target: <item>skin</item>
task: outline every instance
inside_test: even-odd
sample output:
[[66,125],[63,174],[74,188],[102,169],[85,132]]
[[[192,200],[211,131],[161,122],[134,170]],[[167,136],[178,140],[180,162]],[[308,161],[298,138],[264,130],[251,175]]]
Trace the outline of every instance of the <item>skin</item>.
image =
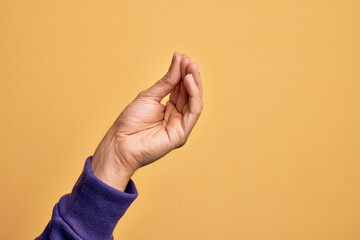
[[[132,102],[126,106],[112,125],[96,149],[92,159],[91,164],[94,174],[101,180],[107,184],[121,191],[124,191],[131,177],[136,170],[161,158],[171,151],[175,149],[183,146],[186,142],[203,109],[203,95],[202,84],[198,64],[194,62],[185,54],[181,54],[174,52],[172,59],[171,64],[167,73],[152,86],[140,92]],[[169,99],[164,106],[160,101],[170,93]]]

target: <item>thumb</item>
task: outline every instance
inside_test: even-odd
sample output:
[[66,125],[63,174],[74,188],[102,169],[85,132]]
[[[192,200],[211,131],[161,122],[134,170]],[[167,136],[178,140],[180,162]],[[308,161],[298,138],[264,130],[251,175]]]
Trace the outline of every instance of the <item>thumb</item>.
[[173,90],[181,79],[181,73],[180,68],[181,56],[179,53],[175,52],[173,55],[171,64],[167,73],[159,80],[152,86],[145,90],[139,93],[138,97],[143,97],[152,99],[159,102]]

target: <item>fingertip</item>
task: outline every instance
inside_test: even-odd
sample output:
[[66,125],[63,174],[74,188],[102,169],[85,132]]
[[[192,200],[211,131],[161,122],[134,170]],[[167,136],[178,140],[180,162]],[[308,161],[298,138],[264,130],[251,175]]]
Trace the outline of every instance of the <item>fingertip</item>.
[[178,69],[178,67],[180,67],[181,58],[182,58],[180,54],[178,52],[174,52],[173,55],[172,59],[171,64],[170,66],[167,74],[171,74],[169,73],[174,71],[174,69]]
[[172,63],[178,62],[181,58],[181,54],[177,52],[174,52],[173,55],[172,59]]
[[188,65],[190,64],[191,60],[189,57],[185,57],[181,59],[181,65],[184,69],[185,70],[185,74],[186,74],[186,70]]
[[187,79],[192,80],[193,78],[193,77],[192,73],[187,73],[184,78],[185,79]]
[[199,67],[197,62],[191,62],[188,66],[187,72],[190,73],[200,72],[199,71]]

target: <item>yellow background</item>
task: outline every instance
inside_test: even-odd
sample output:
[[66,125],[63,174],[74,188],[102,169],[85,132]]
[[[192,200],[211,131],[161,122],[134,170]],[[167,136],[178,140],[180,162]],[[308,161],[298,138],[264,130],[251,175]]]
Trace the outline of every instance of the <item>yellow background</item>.
[[172,152],[156,163],[141,169],[132,177],[140,193],[114,231],[115,239],[143,240],[160,239],[255,239],[300,239],[360,239],[360,5],[359,1],[156,1],[6,1],[0,0],[0,88],[1,114],[0,123],[1,239],[33,239],[41,233],[50,219],[54,205],[62,195],[69,192],[80,174],[86,158],[91,155],[109,127],[125,106],[142,90],[150,86],[167,71],[173,51],[186,53],[199,63],[204,85],[204,110],[185,147]]

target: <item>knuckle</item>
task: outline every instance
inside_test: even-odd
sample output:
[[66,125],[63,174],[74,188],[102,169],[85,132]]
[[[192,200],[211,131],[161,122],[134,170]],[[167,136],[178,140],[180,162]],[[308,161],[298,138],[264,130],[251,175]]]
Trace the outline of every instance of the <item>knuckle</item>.
[[184,146],[186,142],[182,142],[175,148],[180,148]]
[[184,146],[185,145],[187,141],[187,137],[183,137],[182,140],[181,138],[176,148],[180,148]]
[[195,117],[197,120],[200,116],[202,111],[200,108],[197,112],[196,110]]
[[159,80],[166,84],[172,86],[172,84],[170,80],[170,72],[168,72]]
[[170,72],[168,72],[161,78],[161,82],[162,81],[166,83],[170,82],[169,81],[170,76]]
[[192,113],[194,117],[195,120],[196,118],[196,122],[198,120],[200,116],[202,111],[202,107],[198,107],[197,109],[192,112]]

